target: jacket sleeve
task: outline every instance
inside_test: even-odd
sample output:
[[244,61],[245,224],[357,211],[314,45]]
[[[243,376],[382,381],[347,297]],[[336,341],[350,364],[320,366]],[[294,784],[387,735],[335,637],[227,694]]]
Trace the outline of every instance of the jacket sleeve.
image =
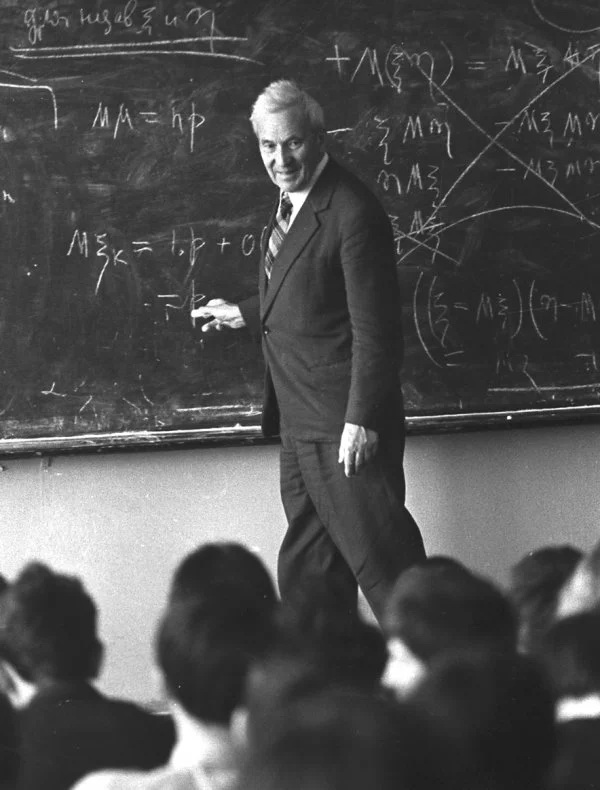
[[251,333],[256,339],[260,339],[261,333],[261,324],[260,317],[259,296],[257,294],[239,302],[238,306],[246,325]]
[[401,409],[401,395],[399,375],[402,353],[401,308],[394,255],[393,235],[390,223],[382,208],[373,197],[373,203],[367,211],[347,216],[343,226],[340,250],[352,336],[351,380],[345,416],[345,421],[378,431],[382,430],[392,411]]

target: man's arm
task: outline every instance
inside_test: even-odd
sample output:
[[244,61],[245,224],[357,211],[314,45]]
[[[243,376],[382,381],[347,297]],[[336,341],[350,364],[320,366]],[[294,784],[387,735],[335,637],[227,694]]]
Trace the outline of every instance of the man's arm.
[[341,254],[352,333],[352,372],[344,425],[339,448],[339,462],[343,463],[346,477],[357,472],[376,455],[383,412],[389,407],[390,398],[396,387],[400,357],[401,333],[398,316],[400,308],[393,251],[393,237],[389,223],[383,211],[376,210],[370,216],[368,211],[363,216],[355,218],[342,242]]

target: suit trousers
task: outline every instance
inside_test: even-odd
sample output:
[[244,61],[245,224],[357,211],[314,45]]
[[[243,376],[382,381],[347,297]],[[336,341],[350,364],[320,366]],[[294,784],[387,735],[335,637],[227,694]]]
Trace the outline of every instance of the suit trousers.
[[357,583],[377,619],[381,622],[385,601],[402,570],[426,558],[420,531],[405,505],[405,484],[403,467],[404,435],[399,433],[380,442],[376,455],[356,476],[346,478],[343,465],[338,463],[339,442],[298,440],[287,435],[282,436],[280,463],[281,497],[289,526],[281,545],[278,561],[278,580],[281,597],[285,600],[304,579],[315,573],[330,579],[337,593],[346,596],[348,607],[357,607]]

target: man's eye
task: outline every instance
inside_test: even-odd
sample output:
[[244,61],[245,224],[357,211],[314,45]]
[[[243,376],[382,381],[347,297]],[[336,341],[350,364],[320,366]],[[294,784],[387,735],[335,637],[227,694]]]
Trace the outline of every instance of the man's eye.
[[302,146],[302,140],[298,139],[293,139],[288,142],[288,146],[291,150],[295,150]]
[[266,152],[270,152],[274,150],[275,146],[271,143],[263,142],[261,145],[262,150]]

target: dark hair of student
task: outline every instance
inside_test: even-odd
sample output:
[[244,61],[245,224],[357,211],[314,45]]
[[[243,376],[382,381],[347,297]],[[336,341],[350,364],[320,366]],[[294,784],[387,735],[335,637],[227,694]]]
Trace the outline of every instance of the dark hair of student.
[[278,629],[279,646],[299,656],[303,656],[311,663],[319,666],[322,673],[330,676],[334,683],[358,690],[371,691],[377,690],[388,658],[385,640],[379,628],[365,622],[355,608],[349,609],[341,586],[339,591],[334,580],[311,574],[304,579],[279,607],[275,617]]
[[472,781],[475,787],[497,790],[542,790],[552,761],[555,743],[554,704],[549,684],[538,663],[532,658],[517,654],[494,654],[488,653],[450,653],[434,662],[411,698],[412,703],[433,722],[442,727],[459,739],[468,756],[473,773]]
[[430,790],[438,787],[447,790],[464,790],[463,767],[458,761],[450,741],[421,718],[415,710],[402,707],[389,699],[347,690],[305,696],[264,732],[258,747],[250,748],[247,762],[242,767],[238,790],[364,790],[371,787],[380,790]]
[[517,611],[519,622],[519,647],[524,653],[539,654],[543,647],[543,640],[555,617],[558,596],[563,585],[571,575],[583,555],[581,551],[569,545],[545,546],[527,554],[511,568],[509,595]]
[[93,600],[76,577],[56,573],[42,563],[34,562],[27,565],[12,584],[7,587],[0,597],[0,657],[6,660],[27,680],[35,682],[46,679],[76,681],[93,679],[98,672],[101,646],[96,633],[97,613]]
[[443,562],[413,566],[401,574],[388,599],[383,620],[383,627],[387,638],[400,638],[418,658],[427,663],[446,650],[478,648],[484,650],[513,652],[516,647],[516,620],[512,606],[500,590],[488,580],[472,573],[460,565]]
[[156,642],[157,661],[161,669],[170,695],[179,702],[190,715],[204,722],[227,725],[235,708],[241,705],[246,678],[250,665],[263,655],[271,639],[271,622],[262,607],[250,608],[224,596],[197,601],[181,601],[168,607],[159,625]]
[[203,598],[208,595],[221,595],[236,596],[239,602],[251,606],[262,605],[273,610],[277,600],[275,589],[271,576],[259,556],[239,543],[223,541],[203,544],[184,558],[175,571],[169,594],[169,603],[175,603],[191,599]]
[[594,609],[569,616],[553,624],[546,635],[542,657],[553,687],[556,698],[586,696],[593,693],[600,693],[600,609]]

